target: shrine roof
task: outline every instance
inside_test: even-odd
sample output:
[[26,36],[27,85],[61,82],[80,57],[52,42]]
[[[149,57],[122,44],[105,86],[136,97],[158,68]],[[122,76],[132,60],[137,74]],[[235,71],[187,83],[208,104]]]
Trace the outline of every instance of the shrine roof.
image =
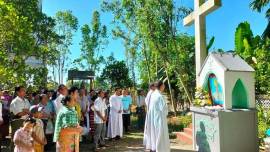
[[[247,62],[242,59],[239,55],[235,54],[235,52],[230,51],[228,52],[211,52],[207,57],[202,67],[203,67],[204,67],[206,63],[209,58],[213,58],[216,62],[218,62],[221,67],[225,70],[223,71],[231,71],[248,72],[253,72],[255,71]],[[204,69],[202,68],[200,72],[200,74],[202,70]]]

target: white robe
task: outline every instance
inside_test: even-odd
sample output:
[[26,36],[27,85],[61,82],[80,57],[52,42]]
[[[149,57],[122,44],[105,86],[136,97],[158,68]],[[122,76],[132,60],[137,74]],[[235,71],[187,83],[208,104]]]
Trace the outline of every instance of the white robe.
[[110,106],[110,111],[109,120],[107,136],[110,138],[114,138],[114,137],[118,136],[122,137],[123,135],[123,127],[122,112],[120,113],[118,113],[120,109],[121,110],[123,111],[123,109],[122,100],[120,96],[112,95],[109,100]]
[[148,117],[149,105],[152,94],[152,93],[155,91],[150,89],[147,94],[146,98],[145,99],[145,104],[147,109],[146,113],[147,112],[146,114],[145,121],[144,133],[143,144],[146,145],[147,135],[146,136],[147,130],[147,123]]
[[155,90],[151,95],[150,100],[146,102],[148,109],[145,125],[144,144],[146,148],[147,149],[152,150],[158,152],[170,152],[170,144],[169,137],[167,120],[168,110],[167,105],[162,95],[159,91],[160,90]]

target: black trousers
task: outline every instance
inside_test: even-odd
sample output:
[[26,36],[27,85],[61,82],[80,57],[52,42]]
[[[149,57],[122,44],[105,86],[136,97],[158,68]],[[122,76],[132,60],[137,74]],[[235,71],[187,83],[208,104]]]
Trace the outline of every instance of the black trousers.
[[130,114],[122,114],[123,120],[123,125],[125,132],[128,132],[129,131],[130,121]]
[[145,111],[146,110],[142,107],[138,107],[137,109],[137,113],[138,119],[137,126],[139,130],[144,130],[145,116],[146,116]]

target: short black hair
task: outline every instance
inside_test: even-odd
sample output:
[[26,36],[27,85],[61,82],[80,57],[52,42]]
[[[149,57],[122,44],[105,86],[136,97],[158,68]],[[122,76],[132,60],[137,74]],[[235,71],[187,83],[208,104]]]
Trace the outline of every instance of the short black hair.
[[149,84],[149,88],[155,87],[155,82],[154,84],[153,82]]
[[34,119],[35,118],[29,117],[25,119],[24,122],[25,123],[31,122],[29,123],[34,124],[36,123],[36,120]]
[[15,91],[16,93],[19,92],[22,88],[26,88],[23,86],[19,86],[15,87]]
[[77,90],[78,92],[78,87],[73,86],[68,90],[68,94],[71,95],[71,93],[73,93]]
[[40,102],[44,96],[48,96],[45,94],[40,94],[39,97]]
[[101,89],[97,91],[97,94],[100,95],[100,93],[105,92]]
[[121,88],[117,87],[115,88],[115,92]]
[[58,87],[58,91],[61,90],[66,87],[64,84],[60,84]]
[[38,95],[38,93],[37,92],[33,92],[32,95],[34,97]]
[[159,80],[157,80],[154,85],[156,88],[160,89],[160,87],[164,84],[163,81]]
[[65,106],[66,106],[68,102],[70,102],[72,98],[71,99],[71,95],[68,95],[62,99],[61,103]]

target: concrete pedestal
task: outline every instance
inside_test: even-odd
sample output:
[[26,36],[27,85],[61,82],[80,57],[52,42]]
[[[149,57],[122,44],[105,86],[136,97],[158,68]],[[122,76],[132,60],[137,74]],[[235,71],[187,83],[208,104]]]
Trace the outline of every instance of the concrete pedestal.
[[193,145],[194,149],[200,152],[258,152],[259,150],[257,132],[257,114],[256,110],[249,110],[251,109],[243,110],[230,110],[212,111],[202,107],[191,107],[191,111],[193,112]]

